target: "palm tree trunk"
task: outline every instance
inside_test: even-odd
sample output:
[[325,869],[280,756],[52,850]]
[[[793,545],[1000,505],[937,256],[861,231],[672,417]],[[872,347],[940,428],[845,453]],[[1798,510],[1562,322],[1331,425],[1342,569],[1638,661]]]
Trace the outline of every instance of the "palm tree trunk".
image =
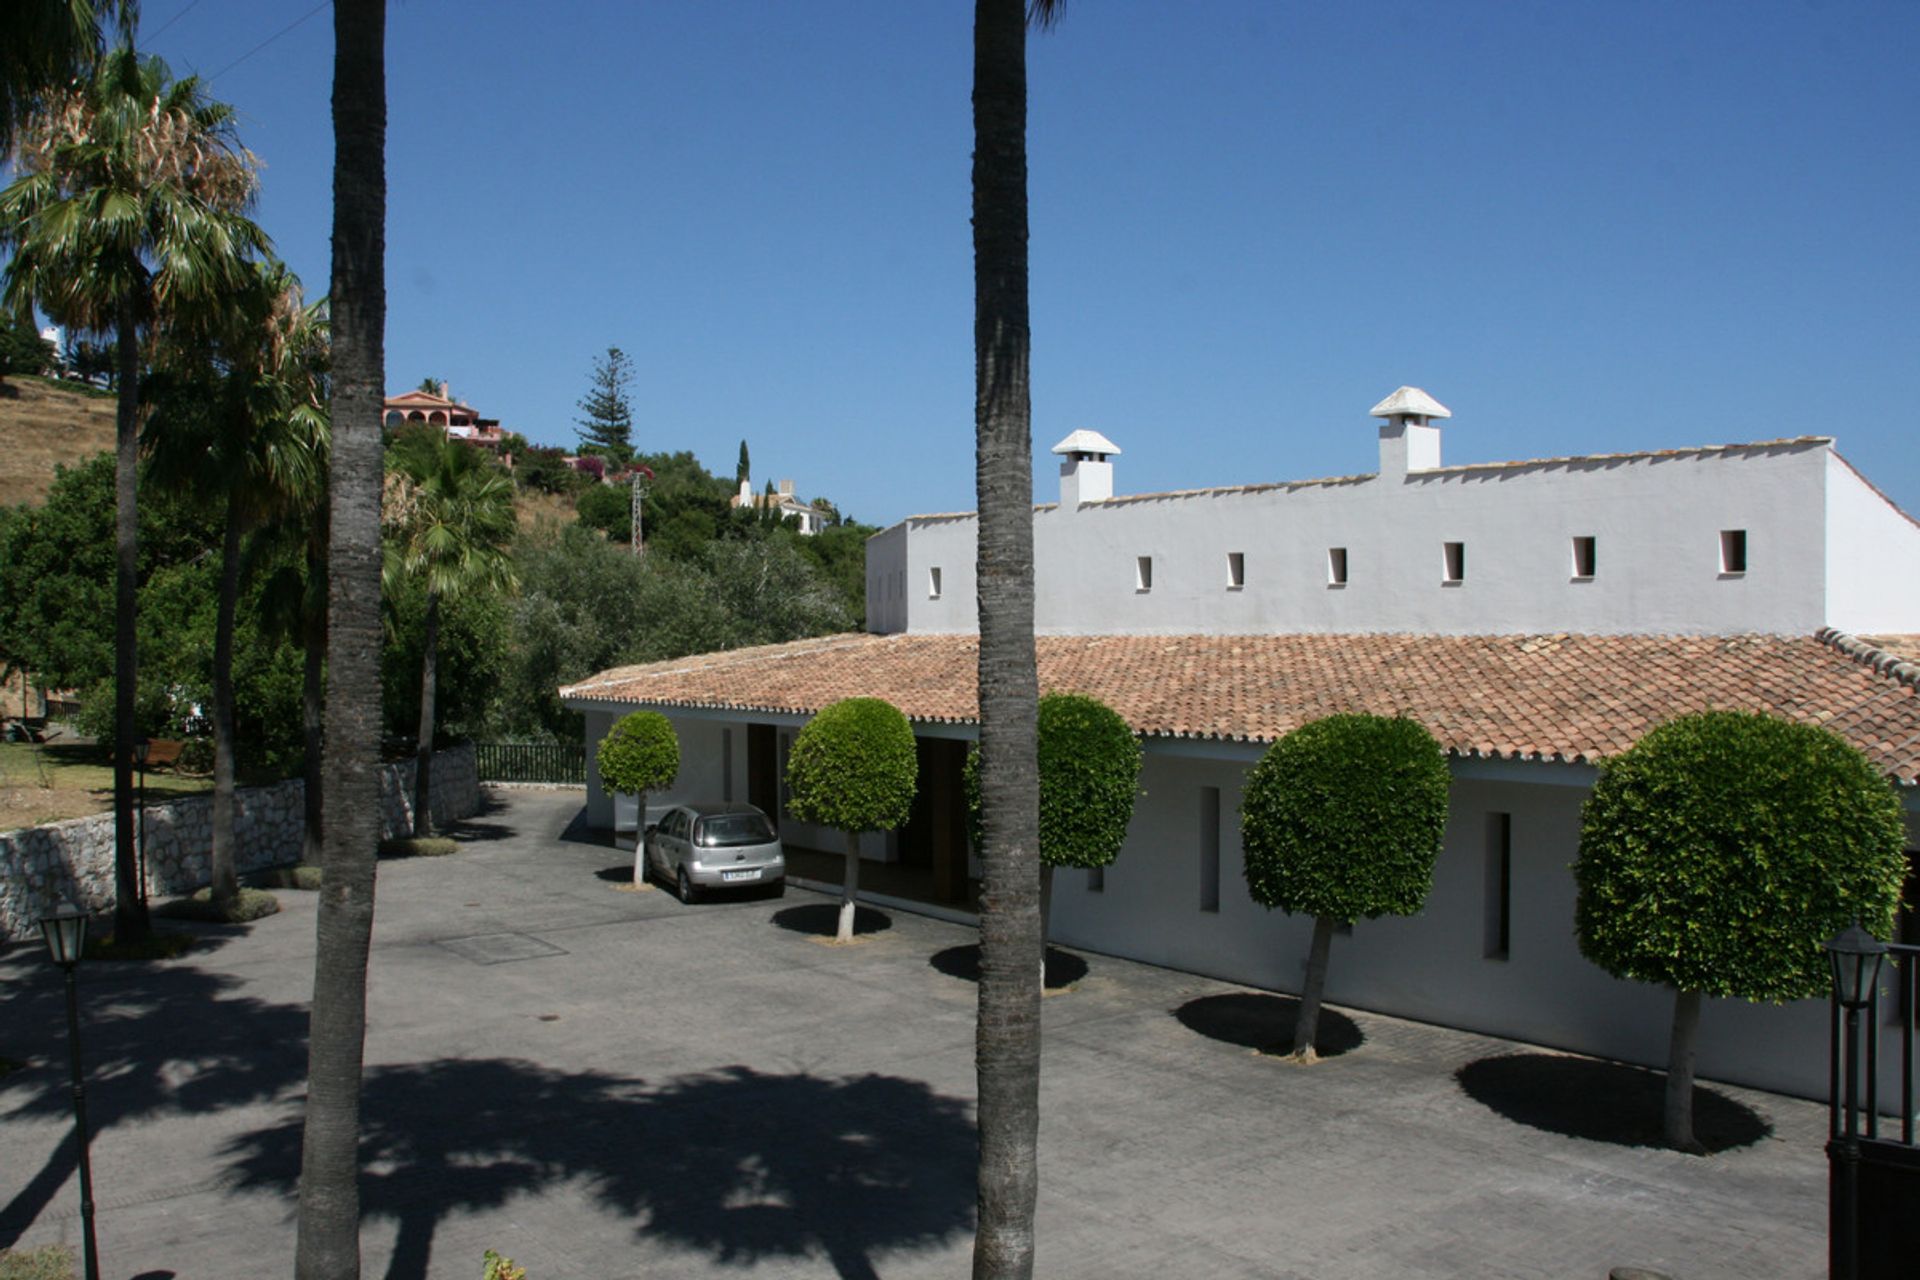
[[1029,327],[1027,254],[1025,8],[1023,0],[975,0],[973,215],[976,294],[976,453],[979,524],[977,556],[983,879],[981,898],[981,960],[976,1039],[979,1146],[977,1233],[972,1265],[975,1280],[1025,1280],[1033,1274],[1036,1199],[1042,933],[1039,905],[1037,718],[1038,687],[1033,632],[1032,467],[1030,452]]
[[214,725],[214,788],[212,804],[212,843],[210,863],[210,897],[215,904],[226,905],[238,897],[234,827],[234,722],[232,665],[235,618],[239,580],[241,531],[238,492],[230,488],[223,537],[214,652],[213,689]]
[[333,447],[330,472],[329,605],[324,781],[328,808],[316,929],[317,937],[295,1259],[297,1280],[357,1280],[360,1275],[358,1157],[367,964],[373,918],[379,805],[375,771],[379,731],[381,417],[384,375],[385,77],[384,68],[385,0],[335,0],[335,205],[332,270]]
[[137,315],[132,297],[121,301],[117,323],[118,386],[115,471],[116,525],[115,691],[114,743],[115,937],[124,942],[146,937],[151,926],[141,892],[135,837],[133,745],[137,732],[135,720],[138,523],[137,489],[138,467],[138,358]]
[[1705,1152],[1695,1135],[1693,1123],[1693,1102],[1697,1032],[1701,1006],[1701,992],[1676,989],[1665,1096],[1664,1129],[1666,1140],[1674,1149],[1697,1154]]
[[854,939],[860,856],[860,833],[849,830],[846,834],[847,845],[843,881],[843,895],[837,922],[836,939],[838,943],[849,943]]
[[430,785],[433,744],[437,666],[437,640],[439,625],[439,594],[430,589],[427,595],[419,729],[414,790],[413,837],[419,839],[430,835]]
[[[302,701],[305,763],[303,861],[311,865],[319,865],[324,829],[324,788],[322,784],[323,734],[323,707],[326,633],[325,609],[308,610],[304,626],[305,640]],[[310,597],[313,583],[325,581],[325,543],[312,538],[308,544],[307,565]]]
[[1306,973],[1296,1018],[1295,1033],[1291,1056],[1297,1062],[1309,1064],[1317,1060],[1315,1042],[1324,993],[1331,943],[1338,922],[1332,916],[1316,916],[1314,922]]

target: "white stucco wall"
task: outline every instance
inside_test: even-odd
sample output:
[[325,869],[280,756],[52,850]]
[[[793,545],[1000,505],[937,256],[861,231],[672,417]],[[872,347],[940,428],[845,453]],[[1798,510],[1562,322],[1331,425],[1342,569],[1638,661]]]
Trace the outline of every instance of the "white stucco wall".
[[[1042,506],[1035,514],[1037,628],[1044,633],[1253,634],[1277,632],[1592,633],[1811,633],[1827,622],[1826,506],[1828,446],[1807,444],[1724,453],[1438,470],[1406,476],[1115,499],[1079,507]],[[869,626],[875,631],[964,632],[976,629],[973,583],[976,521],[970,517],[910,518],[869,543]],[[1748,568],[1738,576],[1720,572],[1720,531],[1746,530]],[[1589,581],[1574,579],[1572,538],[1595,537],[1598,570]],[[1465,580],[1443,583],[1443,542],[1465,543]],[[1328,584],[1328,550],[1345,547],[1350,580],[1342,587]],[[1152,557],[1152,589],[1137,590],[1137,560]],[[1244,586],[1229,585],[1230,552],[1244,556]],[[933,568],[941,569],[942,596],[930,600],[926,586]]]
[[1827,624],[1851,634],[1920,633],[1920,526],[1879,493],[1836,453],[1829,453],[1826,466],[1827,542],[1826,548]]
[[[711,718],[669,716],[679,741],[681,760],[675,783],[667,789],[646,793],[648,820],[656,820],[664,810],[682,802],[745,799],[744,784],[746,766],[744,730]],[[620,714],[609,710],[586,710],[583,737],[586,748],[587,801],[586,808],[588,826],[598,829],[635,830],[635,796],[609,796],[599,777],[596,759],[598,746]],[[723,766],[729,754],[735,777],[732,791],[728,793]],[[725,748],[723,736],[732,727],[732,752]]]
[[[1672,1008],[1667,990],[1613,979],[1579,955],[1573,932],[1575,888],[1569,868],[1577,853],[1579,813],[1593,774],[1583,766],[1488,766],[1458,761],[1445,843],[1426,910],[1414,917],[1362,921],[1333,944],[1327,998],[1336,1003],[1656,1066],[1664,1065]],[[1149,748],[1142,777],[1143,791],[1124,850],[1105,874],[1102,891],[1090,891],[1084,871],[1057,873],[1051,935],[1057,941],[1272,990],[1298,992],[1313,922],[1263,909],[1248,896],[1238,833],[1244,763],[1169,754]],[[1711,999],[1703,1011],[1698,1065],[1704,1077],[1811,1096],[1825,1095],[1827,1008],[1820,1000],[1779,1007]],[[1510,951],[1504,960],[1486,957],[1488,814],[1511,813]],[[1200,799],[1203,786],[1220,789],[1219,910],[1201,911]]]

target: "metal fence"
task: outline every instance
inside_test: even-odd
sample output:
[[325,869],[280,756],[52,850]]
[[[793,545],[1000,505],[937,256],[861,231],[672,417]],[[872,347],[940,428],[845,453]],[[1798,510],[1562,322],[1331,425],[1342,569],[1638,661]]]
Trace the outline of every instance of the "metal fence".
[[586,778],[585,745],[574,743],[477,743],[474,747],[479,781],[518,782],[584,785]]

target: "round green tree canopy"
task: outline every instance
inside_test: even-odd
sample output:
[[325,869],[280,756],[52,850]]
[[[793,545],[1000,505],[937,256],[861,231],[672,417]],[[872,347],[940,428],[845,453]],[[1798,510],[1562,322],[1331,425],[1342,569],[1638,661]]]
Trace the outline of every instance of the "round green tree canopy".
[[787,772],[790,811],[797,819],[849,832],[889,830],[904,824],[910,815],[917,779],[917,756],[914,735],[906,717],[888,702],[875,698],[850,698],[823,708],[797,735],[790,754]]
[[1827,730],[1752,713],[1708,712],[1676,719],[1651,731],[1630,749],[1602,764],[1594,791],[1584,806],[1579,857],[1573,868],[1578,891],[1576,931],[1581,953],[1612,975],[1713,995],[1774,1002],[1819,996],[1830,987],[1822,943],[1855,920],[1880,937],[1888,936],[1905,871],[1901,803],[1861,752]]
[[677,775],[680,757],[677,737],[669,720],[662,714],[652,711],[635,711],[621,718],[601,741],[596,752],[596,762],[603,784],[609,792],[629,794],[656,790],[670,785]]
[[1427,899],[1448,813],[1449,773],[1442,750],[1424,726],[1410,719],[1345,713],[1304,724],[1272,745],[1249,773],[1241,808],[1245,872],[1251,897],[1268,908],[1345,921],[1418,911]]
[[[1039,856],[1047,866],[1102,867],[1113,862],[1124,842],[1136,802],[1142,753],[1137,737],[1117,713],[1095,697],[1070,693],[1049,693],[1040,699],[1037,709],[1039,791]],[[981,844],[978,747],[970,750],[963,770],[974,846]]]

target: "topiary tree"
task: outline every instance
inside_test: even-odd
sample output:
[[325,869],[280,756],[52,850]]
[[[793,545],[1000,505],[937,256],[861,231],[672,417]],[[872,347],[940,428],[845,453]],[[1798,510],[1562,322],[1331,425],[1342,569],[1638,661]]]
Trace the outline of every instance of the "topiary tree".
[[[1044,955],[1054,867],[1098,868],[1110,865],[1123,845],[1135,805],[1142,755],[1139,741],[1119,714],[1093,696],[1051,692],[1040,699],[1037,710],[1042,949]],[[977,848],[981,844],[979,755],[977,747],[969,751],[963,772],[973,841]]]
[[1665,1138],[1675,1148],[1700,1153],[1692,1122],[1695,1041],[1702,995],[1774,1002],[1819,996],[1829,988],[1823,942],[1855,920],[1880,937],[1890,933],[1905,871],[1901,806],[1892,789],[1860,752],[1827,730],[1750,713],[1706,712],[1676,719],[1653,730],[1628,750],[1602,764],[1595,789],[1583,808],[1581,845],[1573,870],[1577,886],[1576,933],[1582,954],[1615,977],[1669,985],[1675,993],[1665,1104]]
[[633,883],[637,886],[644,883],[646,807],[646,792],[670,785],[676,779],[680,758],[677,737],[669,719],[655,711],[634,711],[617,721],[596,749],[596,764],[602,780],[610,793],[629,793],[637,795],[637,826]]
[[1384,914],[1409,915],[1421,909],[1429,893],[1448,814],[1449,772],[1440,746],[1418,721],[1365,714],[1342,714],[1307,723],[1273,744],[1249,773],[1241,809],[1245,873],[1252,898],[1264,906],[1315,917],[1292,1052],[1295,1061],[1312,1063],[1332,936],[1337,925]]
[[913,732],[904,714],[883,699],[861,697],[842,700],[822,709],[797,735],[790,754],[787,775],[790,811],[797,819],[843,830],[847,835],[846,868],[836,939],[841,944],[852,940],[859,865],[859,838],[862,832],[897,828],[908,820],[917,782],[917,757]]

